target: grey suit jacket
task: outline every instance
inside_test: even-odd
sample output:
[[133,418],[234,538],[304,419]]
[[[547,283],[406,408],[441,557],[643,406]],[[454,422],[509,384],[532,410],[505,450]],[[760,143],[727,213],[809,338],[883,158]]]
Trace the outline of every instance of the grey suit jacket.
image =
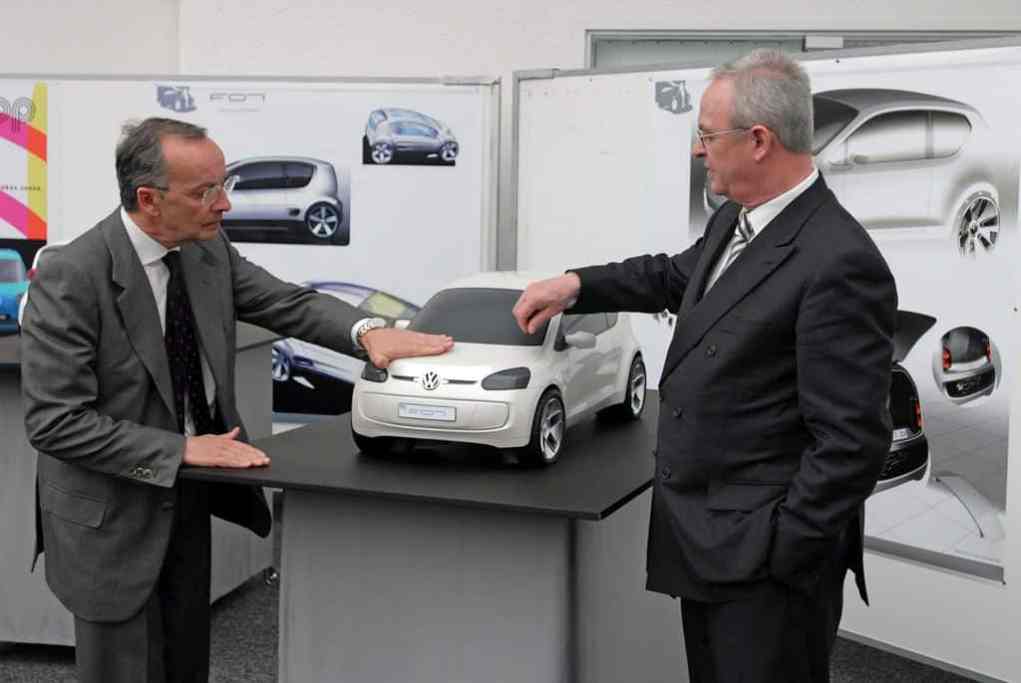
[[[185,437],[177,432],[170,372],[153,292],[117,210],[59,252],[33,280],[22,332],[22,383],[28,440],[38,452],[36,557],[45,548],[47,582],[70,612],[90,621],[120,621],[136,614],[151,593],[160,572],[174,513],[174,486],[184,453]],[[227,429],[242,425],[235,403],[235,320],[241,320],[347,353],[354,353],[349,331],[363,314],[346,303],[282,281],[241,257],[222,233],[213,240],[185,245],[181,250],[182,270],[195,317],[199,340],[215,380],[217,407]],[[261,490],[251,487],[219,487],[210,494],[213,513],[267,535],[271,519]]]

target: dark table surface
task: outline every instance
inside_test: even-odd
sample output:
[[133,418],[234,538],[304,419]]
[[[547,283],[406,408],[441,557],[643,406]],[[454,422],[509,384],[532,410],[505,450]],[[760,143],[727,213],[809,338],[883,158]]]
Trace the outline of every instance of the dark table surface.
[[269,467],[248,469],[182,468],[179,476],[196,480],[257,484],[286,489],[397,499],[592,520],[603,519],[650,486],[654,469],[653,450],[659,405],[657,392],[649,392],[643,419],[628,423],[588,420],[567,431],[567,447],[557,463],[546,467],[524,467],[499,450],[473,446],[448,446],[419,442],[412,451],[392,453],[384,457],[362,455],[352,441],[349,414],[258,440],[255,444],[270,456],[272,463]]

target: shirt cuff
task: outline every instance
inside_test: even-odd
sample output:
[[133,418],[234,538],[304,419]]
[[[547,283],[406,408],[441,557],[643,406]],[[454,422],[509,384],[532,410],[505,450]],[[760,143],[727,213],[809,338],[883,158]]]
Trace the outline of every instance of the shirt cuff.
[[357,337],[357,333],[361,325],[372,318],[364,318],[357,321],[352,327],[350,333],[351,340],[354,348],[364,350]]

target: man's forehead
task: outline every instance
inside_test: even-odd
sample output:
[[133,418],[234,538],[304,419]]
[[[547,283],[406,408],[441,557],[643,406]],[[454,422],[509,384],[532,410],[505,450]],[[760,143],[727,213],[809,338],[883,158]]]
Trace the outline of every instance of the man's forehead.
[[216,144],[208,138],[190,139],[173,136],[167,136],[161,141],[168,174],[173,178],[182,182],[199,184],[219,181],[224,174],[224,155]]

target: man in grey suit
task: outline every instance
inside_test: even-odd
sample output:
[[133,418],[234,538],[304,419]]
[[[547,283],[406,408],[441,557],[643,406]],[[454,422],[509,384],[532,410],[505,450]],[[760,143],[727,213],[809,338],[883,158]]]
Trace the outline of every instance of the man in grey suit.
[[647,588],[680,598],[690,678],[697,683],[733,681],[791,683],[828,680],[830,655],[840,618],[845,570],[854,569],[862,599],[866,598],[862,558],[863,502],[874,487],[891,443],[888,403],[897,297],[894,281],[884,260],[864,229],[842,208],[815,168],[812,155],[813,114],[809,78],[798,64],[778,51],[763,50],[716,69],[702,99],[694,155],[704,158],[713,191],[731,199],[710,218],[704,236],[682,254],[635,257],[609,265],[575,269],[560,277],[529,285],[513,310],[521,328],[531,330],[568,307],[579,313],[622,310],[678,312],[659,387],[660,406],[647,560]]
[[126,128],[115,154],[122,206],[64,248],[35,277],[25,313],[22,347],[22,379],[28,439],[38,452],[36,554],[46,551],[46,580],[55,594],[74,615],[79,675],[82,682],[206,681],[209,665],[210,513],[240,524],[265,537],[272,523],[261,489],[178,480],[180,466],[251,467],[268,465],[267,455],[247,443],[234,395],[235,320],[242,320],[347,353],[363,351],[381,368],[398,357],[444,353],[452,347],[451,338],[386,328],[341,301],[280,280],[240,256],[220,230],[220,220],[230,206],[223,153],[202,128],[170,119],[150,119]]

